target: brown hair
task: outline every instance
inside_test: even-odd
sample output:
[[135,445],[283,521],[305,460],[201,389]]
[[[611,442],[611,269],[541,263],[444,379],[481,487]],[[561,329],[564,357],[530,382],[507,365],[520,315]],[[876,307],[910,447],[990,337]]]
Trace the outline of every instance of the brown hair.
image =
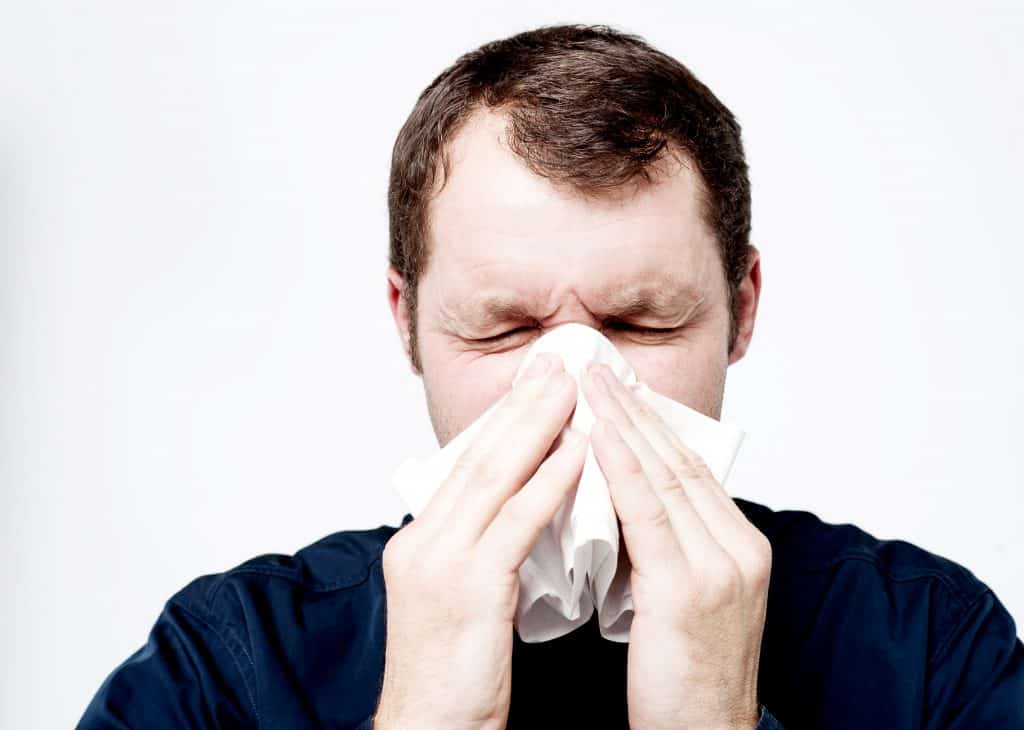
[[[535,173],[593,198],[630,182],[651,181],[650,171],[663,153],[677,149],[694,162],[699,173],[701,214],[717,240],[729,293],[730,318],[729,351],[734,345],[737,332],[736,292],[748,265],[751,208],[750,190],[739,125],[732,113],[681,63],[648,45],[642,38],[601,25],[549,25],[486,44],[461,56],[422,92],[393,145],[388,196],[390,236],[389,262],[406,280],[405,294],[410,316],[411,364],[421,372],[416,331],[418,282],[428,263],[426,208],[451,171],[446,146],[477,108],[498,109],[508,116],[507,143]],[[435,188],[439,164],[444,175],[440,187]]]

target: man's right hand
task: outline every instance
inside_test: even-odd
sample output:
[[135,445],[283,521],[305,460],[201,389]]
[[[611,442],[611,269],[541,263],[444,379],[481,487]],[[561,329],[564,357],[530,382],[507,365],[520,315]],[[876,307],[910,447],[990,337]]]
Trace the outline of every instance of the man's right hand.
[[543,352],[534,361],[551,365],[547,374],[529,374],[516,383],[510,396],[496,408],[419,517],[393,536],[385,546],[382,563],[386,589],[386,654],[382,692],[374,722],[374,729],[411,728],[458,730],[505,728],[510,705],[513,626],[519,591],[518,571],[540,535],[578,481],[586,452],[587,436],[572,431],[553,452],[550,447],[567,422],[577,399],[576,381],[565,372],[560,356]]

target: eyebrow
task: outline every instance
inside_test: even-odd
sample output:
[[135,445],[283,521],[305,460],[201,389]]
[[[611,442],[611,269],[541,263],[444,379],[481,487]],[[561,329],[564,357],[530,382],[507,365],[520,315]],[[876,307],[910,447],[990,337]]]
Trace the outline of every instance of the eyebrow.
[[[605,318],[620,319],[644,314],[666,319],[677,318],[689,313],[703,301],[703,296],[690,287],[662,282],[641,285],[607,292],[601,298],[604,306],[596,313]],[[456,316],[465,323],[485,329],[498,323],[511,320],[536,319],[536,313],[518,297],[503,293],[485,293],[466,299],[456,311]]]

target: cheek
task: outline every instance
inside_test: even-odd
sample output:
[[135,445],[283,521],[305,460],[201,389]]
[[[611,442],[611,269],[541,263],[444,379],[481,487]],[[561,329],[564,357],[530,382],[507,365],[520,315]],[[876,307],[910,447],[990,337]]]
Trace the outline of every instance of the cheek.
[[720,396],[726,364],[713,352],[690,345],[672,345],[654,346],[617,344],[624,357],[628,360],[639,380],[656,392],[704,412],[713,408]]
[[462,352],[452,353],[435,361],[429,384],[436,397],[436,405],[446,410],[450,425],[460,433],[509,391],[521,360],[526,351],[525,347],[520,351],[490,354]]

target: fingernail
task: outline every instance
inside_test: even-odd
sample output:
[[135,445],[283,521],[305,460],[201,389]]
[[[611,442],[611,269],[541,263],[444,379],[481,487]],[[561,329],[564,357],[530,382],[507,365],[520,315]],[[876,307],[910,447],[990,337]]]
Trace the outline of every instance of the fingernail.
[[551,376],[546,383],[544,389],[544,395],[552,395],[558,393],[567,386],[569,379],[564,373],[558,373],[558,374]]
[[531,378],[538,378],[550,372],[552,363],[550,357],[546,353],[542,353],[535,357],[533,361],[525,372],[525,376]]

